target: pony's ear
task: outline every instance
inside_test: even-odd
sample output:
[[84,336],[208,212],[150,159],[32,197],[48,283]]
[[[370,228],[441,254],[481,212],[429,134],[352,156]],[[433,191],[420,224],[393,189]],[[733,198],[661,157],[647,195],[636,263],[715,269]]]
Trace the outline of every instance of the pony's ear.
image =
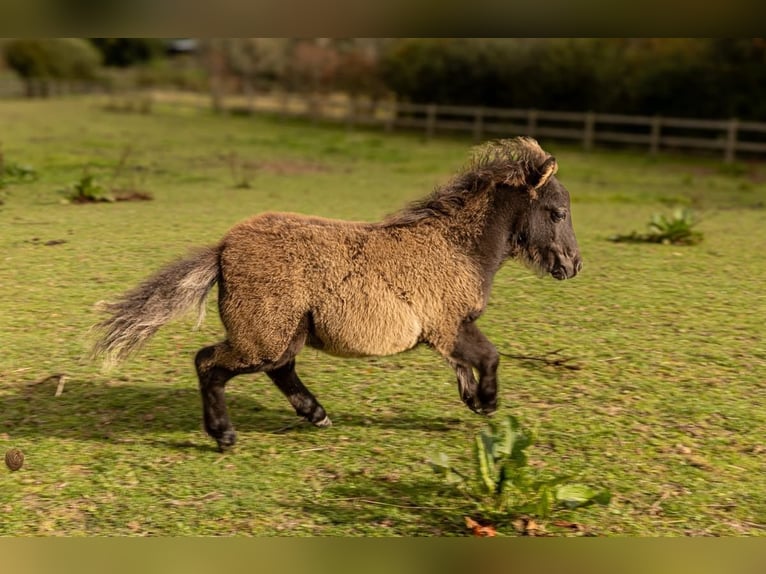
[[530,172],[527,179],[527,183],[535,190],[540,188],[546,184],[552,176],[556,174],[558,167],[556,159],[551,155],[540,167]]

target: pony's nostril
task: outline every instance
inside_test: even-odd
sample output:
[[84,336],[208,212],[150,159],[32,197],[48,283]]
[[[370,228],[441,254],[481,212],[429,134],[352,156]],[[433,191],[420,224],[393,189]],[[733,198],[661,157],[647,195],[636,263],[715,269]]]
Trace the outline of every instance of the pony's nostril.
[[582,260],[578,260],[576,264],[576,272],[578,273],[582,270],[583,266]]

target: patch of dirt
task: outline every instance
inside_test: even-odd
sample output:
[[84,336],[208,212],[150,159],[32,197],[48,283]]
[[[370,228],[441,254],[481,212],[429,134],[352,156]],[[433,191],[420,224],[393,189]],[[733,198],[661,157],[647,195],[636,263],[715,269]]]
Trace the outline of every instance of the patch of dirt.
[[55,239],[46,241],[42,241],[39,237],[34,237],[31,239],[24,242],[36,245],[53,246],[63,244],[68,242],[64,239]]
[[87,197],[81,196],[73,198],[68,201],[73,204],[82,204],[99,203],[103,203],[111,201],[106,198],[101,198]]
[[322,164],[313,162],[288,160],[277,160],[279,161],[257,162],[247,165],[255,169],[280,175],[289,175],[313,173],[322,173],[331,171],[328,167]]
[[131,201],[146,201],[153,200],[152,193],[137,190],[123,189],[114,189],[111,196],[96,197],[92,196],[78,196],[70,199],[70,203],[79,204],[105,203]]
[[153,200],[153,197],[151,193],[137,190],[125,190],[117,189],[113,191],[115,201],[146,201]]
[[281,175],[292,175],[331,172],[332,168],[322,163],[304,160],[292,159],[264,160],[252,160],[244,158],[235,153],[219,154],[213,157],[197,158],[192,160],[195,166],[221,167],[226,166],[233,170],[243,170],[254,173],[263,172]]

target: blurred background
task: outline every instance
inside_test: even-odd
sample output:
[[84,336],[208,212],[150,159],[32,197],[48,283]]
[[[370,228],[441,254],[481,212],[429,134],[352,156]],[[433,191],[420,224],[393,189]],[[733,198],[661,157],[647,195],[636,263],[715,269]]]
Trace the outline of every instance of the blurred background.
[[[154,38],[0,39],[0,282],[7,296],[0,298],[0,453],[15,447],[25,454],[23,469],[0,472],[0,536],[232,536],[448,536],[476,534],[466,517],[505,536],[762,536],[766,528],[766,443],[766,339],[763,253],[757,246],[766,244],[766,48],[765,39],[608,38],[604,39]],[[501,352],[501,408],[541,433],[522,476],[568,477],[612,496],[610,505],[555,509],[555,520],[516,520],[527,501],[469,494],[426,461],[448,459],[464,476],[476,476],[476,439],[487,435],[486,421],[460,405],[450,369],[426,347],[393,357],[342,361],[311,350],[300,355],[300,374],[331,412],[335,426],[320,433],[296,424],[294,413],[278,389],[262,377],[241,377],[227,391],[241,441],[234,456],[218,454],[202,429],[192,353],[224,332],[210,297],[208,320],[196,330],[188,319],[168,326],[132,361],[107,374],[86,359],[85,334],[98,319],[93,302],[112,298],[195,244],[214,244],[236,221],[269,210],[356,221],[376,221],[441,184],[465,162],[472,142],[521,135],[534,136],[560,163],[558,178],[568,187],[585,270],[574,282],[539,281],[520,265],[506,265],[498,272],[481,328]]]
[[71,38],[67,39],[7,39],[0,41],[0,93],[46,96],[64,82],[90,82],[93,89],[116,90],[139,87],[168,88],[210,93],[213,97],[279,90],[312,94],[342,93],[375,101],[396,99],[404,102],[513,108],[602,112],[754,120],[766,120],[766,38],[683,39],[679,38],[515,39],[245,38],[229,39]]

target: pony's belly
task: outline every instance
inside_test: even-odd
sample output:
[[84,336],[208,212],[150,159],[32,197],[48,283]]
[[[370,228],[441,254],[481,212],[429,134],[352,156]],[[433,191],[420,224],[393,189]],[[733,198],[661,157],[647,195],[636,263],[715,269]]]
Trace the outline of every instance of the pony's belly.
[[422,330],[420,322],[411,310],[405,306],[400,309],[389,309],[385,312],[373,304],[372,308],[362,309],[349,313],[349,309],[338,309],[335,313],[317,311],[313,312],[313,332],[309,340],[310,345],[334,355],[352,357],[390,355],[409,350],[418,344]]

